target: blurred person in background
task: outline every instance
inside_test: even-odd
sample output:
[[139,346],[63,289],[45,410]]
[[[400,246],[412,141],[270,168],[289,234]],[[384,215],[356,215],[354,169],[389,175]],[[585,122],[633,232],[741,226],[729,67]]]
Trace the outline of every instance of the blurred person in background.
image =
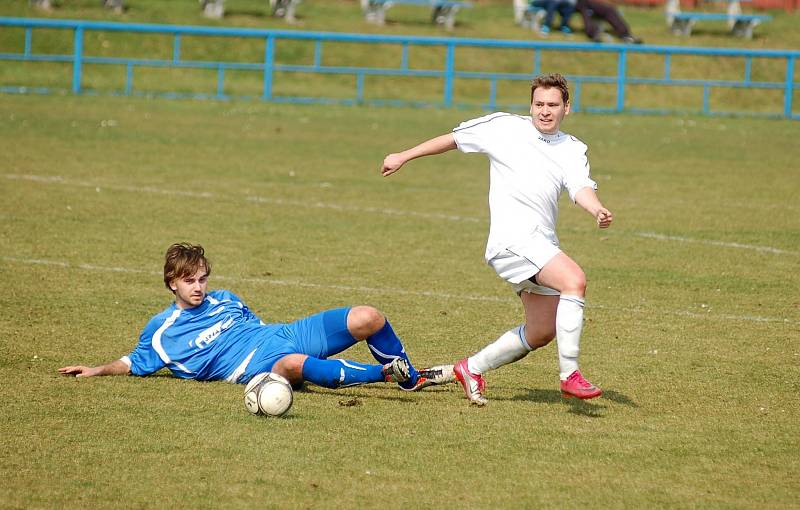
[[630,44],[640,44],[644,41],[632,34],[630,28],[617,8],[612,4],[606,0],[577,0],[576,8],[583,18],[584,30],[587,36],[595,42],[603,42],[603,32],[601,23],[605,22],[609,24],[614,34],[624,42]]

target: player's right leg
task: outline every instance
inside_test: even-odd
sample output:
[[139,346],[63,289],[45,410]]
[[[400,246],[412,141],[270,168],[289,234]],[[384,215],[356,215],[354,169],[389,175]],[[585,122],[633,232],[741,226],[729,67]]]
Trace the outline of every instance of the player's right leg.
[[[465,360],[458,362],[455,366],[456,377],[462,385],[469,400],[473,403],[482,405],[487,402],[483,394],[486,385],[481,374],[522,359],[532,351],[550,342],[555,335],[555,320],[558,297],[551,294],[537,294],[530,288],[519,294],[525,310],[526,323],[506,332],[496,340]],[[528,287],[539,287],[531,283]]]
[[480,405],[486,404],[486,399],[483,395],[486,384],[482,375],[486,371],[520,360],[533,350],[549,342],[554,336],[555,305],[559,292],[552,288],[545,287],[536,283],[534,277],[546,263],[561,253],[554,232],[545,229],[537,230],[530,238],[499,253],[488,262],[499,276],[510,284],[516,293],[520,295],[525,309],[526,323],[510,330],[472,356],[455,364],[454,370],[458,381],[462,384],[468,399],[473,403]]

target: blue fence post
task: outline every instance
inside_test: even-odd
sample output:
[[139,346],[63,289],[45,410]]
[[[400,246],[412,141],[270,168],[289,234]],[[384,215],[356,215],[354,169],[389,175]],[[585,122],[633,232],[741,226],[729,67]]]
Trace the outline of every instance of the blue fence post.
[[263,93],[262,98],[265,100],[272,100],[272,94],[273,71],[274,61],[274,35],[270,35],[266,37],[265,48],[265,59],[264,66],[263,89]]
[[752,57],[745,57],[745,66],[744,75],[745,73],[744,80],[747,84],[751,81],[752,61]]
[[794,56],[787,57],[786,79],[786,83],[784,95],[784,117],[789,118],[793,118],[792,109],[792,104],[794,89],[794,66],[795,60]]
[[451,107],[453,99],[453,92],[454,76],[455,46],[452,42],[447,44],[445,71],[444,96],[444,107]]
[[322,40],[320,39],[315,42],[314,57],[314,66],[317,70],[321,66],[322,58]]
[[31,54],[32,40],[32,27],[26,27],[25,31],[24,50],[24,57],[29,58]]
[[224,65],[218,65],[217,78],[217,89],[216,98],[220,99],[224,98]]
[[133,84],[132,86],[133,74],[133,64],[129,61],[126,66],[125,94],[126,96],[130,96],[132,94],[132,90]]
[[80,25],[75,28],[74,37],[73,68],[72,91],[73,94],[78,94],[81,92],[82,70],[83,37],[84,33],[84,28]]
[[173,43],[173,63],[177,63],[180,61],[181,45],[181,38],[180,33],[175,33]]
[[358,73],[356,79],[356,101],[359,105],[364,102],[364,83],[365,77],[364,73]]
[[617,74],[617,89],[616,112],[620,112],[624,109],[625,97],[625,80],[627,63],[626,58],[627,52],[624,48],[619,54]]

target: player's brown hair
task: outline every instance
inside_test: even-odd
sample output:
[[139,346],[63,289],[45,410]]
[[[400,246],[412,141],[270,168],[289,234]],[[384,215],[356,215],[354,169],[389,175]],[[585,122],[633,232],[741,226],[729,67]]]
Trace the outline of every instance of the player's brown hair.
[[561,91],[562,99],[565,104],[569,102],[569,91],[566,79],[560,73],[552,73],[554,74],[541,75],[534,78],[531,84],[531,105],[533,102],[534,91],[538,88],[545,88],[543,89],[555,88]]
[[166,252],[165,256],[164,273],[164,283],[168,290],[172,291],[170,284],[173,280],[182,278],[193,275],[201,268],[205,268],[207,276],[211,274],[211,262],[205,257],[203,248],[199,245],[194,245],[185,242],[172,244]]

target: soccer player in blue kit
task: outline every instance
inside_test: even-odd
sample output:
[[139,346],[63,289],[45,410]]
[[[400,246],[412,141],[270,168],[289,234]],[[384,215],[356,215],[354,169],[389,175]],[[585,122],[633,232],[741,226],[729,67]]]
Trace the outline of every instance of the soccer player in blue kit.
[[[285,376],[295,387],[305,380],[328,389],[377,382],[396,382],[403,390],[414,391],[426,386],[452,380],[452,372],[446,373],[449,367],[438,367],[417,371],[411,363],[400,340],[383,314],[369,305],[327,310],[287,324],[265,324],[234,294],[226,290],[206,291],[212,267],[201,246],[181,243],[170,246],[165,255],[164,283],[175,296],[175,302],[151,319],[141,333],[138,345],[131,353],[107,364],[91,367],[78,365],[59,368],[59,373],[81,377],[108,375],[148,376],[166,367],[177,377],[204,381],[219,380],[245,384],[256,374],[269,371]],[[360,342],[365,340],[372,355],[380,364],[366,364],[348,360],[328,358]]]

